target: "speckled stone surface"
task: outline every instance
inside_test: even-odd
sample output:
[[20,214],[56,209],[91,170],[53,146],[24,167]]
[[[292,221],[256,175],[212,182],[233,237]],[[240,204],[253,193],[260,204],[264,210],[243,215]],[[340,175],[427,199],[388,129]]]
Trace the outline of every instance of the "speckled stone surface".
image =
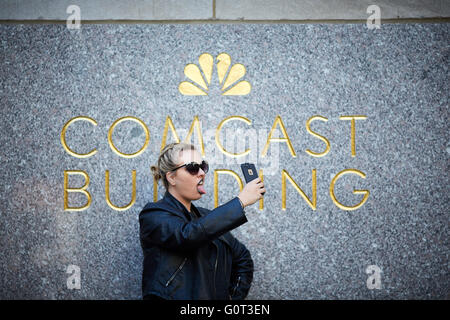
[[[449,24],[383,24],[380,30],[368,30],[364,24],[332,25],[262,25],[83,25],[80,31],[69,30],[63,25],[0,25],[1,172],[0,195],[3,204],[0,210],[0,299],[141,299],[142,254],[138,237],[138,212],[154,195],[149,167],[157,159],[165,118],[170,115],[182,139],[197,114],[204,133],[213,133],[220,121],[231,115],[245,116],[252,121],[251,127],[239,122],[226,124],[227,128],[249,128],[258,132],[258,149],[252,149],[257,167],[265,170],[266,195],[263,211],[258,211],[258,203],[247,209],[249,222],[232,232],[251,250],[255,265],[254,281],[248,299],[448,299],[449,285],[449,158],[450,154],[448,94]],[[183,96],[178,91],[178,84],[185,80],[184,65],[198,62],[198,56],[205,52],[215,55],[225,52],[248,69],[244,79],[252,83],[252,91],[246,96],[221,96],[216,77],[209,96]],[[123,116],[133,116],[143,120],[150,130],[150,143],[144,153],[132,159],[121,158],[110,149],[107,140],[108,130],[113,122]],[[80,212],[63,211],[64,170],[84,170],[89,174],[92,203],[87,210]],[[115,129],[113,138],[119,150],[129,153],[137,151],[145,141],[144,131],[133,122],[124,122]],[[279,151],[277,158],[269,163],[259,156],[277,114],[281,116],[297,156],[292,157],[285,143],[272,143],[269,153]],[[287,210],[281,210],[281,171],[287,171],[311,199],[311,171],[317,169],[317,210],[313,210],[287,181]],[[350,167],[364,172],[366,179],[353,175],[344,176],[336,182],[335,196],[345,205],[356,205],[363,196],[351,194],[353,189],[367,189],[371,192],[366,203],[355,211],[343,211],[335,205],[329,195],[330,181],[339,172]],[[84,160],[70,156],[61,145],[60,134],[64,124],[72,118],[81,115],[96,119],[98,126],[80,122],[68,128],[66,141],[74,151],[85,153],[96,147],[98,153]],[[136,170],[137,200],[131,209],[119,212],[110,208],[105,200],[105,169],[110,171],[111,201],[121,207],[131,200],[131,170]],[[316,121],[310,127],[330,141],[331,149],[325,157],[311,157],[304,150],[323,151],[326,144],[306,132],[305,122],[314,115],[326,117],[328,122]],[[231,176],[221,175],[219,203],[223,203],[238,194],[238,186]],[[365,115],[368,119],[356,121],[356,158],[350,154],[350,122],[338,119],[344,115]],[[66,267],[72,264],[81,267],[81,290],[68,290]],[[381,289],[368,289],[366,269],[370,264],[381,267]],[[212,171],[205,180],[207,193],[196,205],[214,208]],[[230,169],[240,173],[238,163],[251,158],[213,162],[212,169]],[[205,138],[206,157],[211,159],[215,150],[214,134]],[[69,194],[70,206],[83,205],[87,199],[81,194]],[[80,187],[84,182],[80,176],[69,176],[70,187]]]

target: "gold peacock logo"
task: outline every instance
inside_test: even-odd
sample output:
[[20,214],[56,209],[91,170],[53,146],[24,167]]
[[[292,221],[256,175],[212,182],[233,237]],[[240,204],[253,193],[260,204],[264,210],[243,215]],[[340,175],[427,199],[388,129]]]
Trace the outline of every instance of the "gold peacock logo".
[[[246,69],[244,65],[237,63],[231,66],[231,57],[226,53],[221,53],[216,58],[217,62],[216,66],[218,79],[221,86],[222,95],[247,95],[251,90],[251,84],[245,80],[237,82],[239,80],[246,74]],[[187,64],[184,69],[184,73],[187,78],[194,82],[193,83],[186,81],[181,82],[178,87],[179,91],[184,95],[208,95],[208,87],[211,83],[213,73],[214,59],[212,55],[208,53],[204,53],[199,56],[199,64],[200,68],[196,65],[191,63]]]

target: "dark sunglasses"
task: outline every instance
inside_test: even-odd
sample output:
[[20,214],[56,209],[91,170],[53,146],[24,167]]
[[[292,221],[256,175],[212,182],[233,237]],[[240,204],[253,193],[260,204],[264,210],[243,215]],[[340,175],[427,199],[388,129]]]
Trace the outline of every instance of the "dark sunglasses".
[[209,169],[209,165],[208,164],[204,159],[201,164],[195,163],[197,162],[192,162],[187,164],[183,164],[183,165],[178,167],[171,171],[173,172],[180,168],[185,167],[190,174],[194,175],[198,174],[200,167],[205,173],[205,175],[208,171]]

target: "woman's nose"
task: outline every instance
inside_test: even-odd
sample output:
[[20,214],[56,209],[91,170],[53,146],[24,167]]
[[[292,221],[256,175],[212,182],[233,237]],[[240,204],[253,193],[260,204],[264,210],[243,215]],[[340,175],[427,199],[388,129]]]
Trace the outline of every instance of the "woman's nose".
[[198,175],[201,176],[205,176],[205,171],[204,173],[203,169],[199,168],[199,170]]

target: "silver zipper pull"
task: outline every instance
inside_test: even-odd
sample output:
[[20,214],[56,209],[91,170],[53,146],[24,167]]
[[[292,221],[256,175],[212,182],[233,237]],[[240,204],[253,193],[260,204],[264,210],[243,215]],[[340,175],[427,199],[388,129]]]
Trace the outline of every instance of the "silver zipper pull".
[[168,287],[169,285],[178,273],[182,269],[184,265],[187,260],[187,257],[186,257],[178,268],[174,273],[169,279],[166,283],[165,286]]
[[238,286],[239,286],[240,281],[240,277],[239,275],[237,283],[236,284],[236,285],[233,290],[233,294],[231,295],[234,295],[236,291]]

